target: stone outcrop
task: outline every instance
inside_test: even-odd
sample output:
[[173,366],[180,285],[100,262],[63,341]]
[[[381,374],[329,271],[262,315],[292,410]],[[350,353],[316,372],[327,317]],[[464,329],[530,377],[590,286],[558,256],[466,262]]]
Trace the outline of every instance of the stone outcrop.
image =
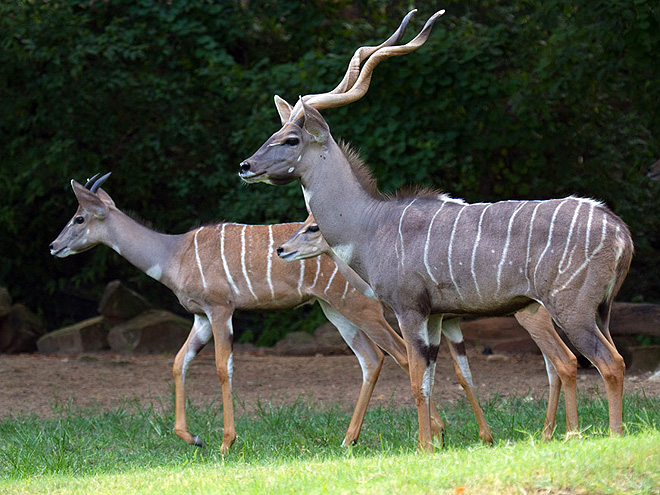
[[2,309],[0,310],[3,314],[0,318],[0,352],[5,353],[12,353],[33,352],[37,350],[36,343],[38,338],[45,333],[45,329],[40,319],[21,304],[15,304],[11,305],[11,299],[8,293],[0,296]]
[[112,327],[108,334],[108,342],[112,351],[124,354],[139,354],[162,353],[172,354],[179,350],[185,341],[192,327],[192,322],[164,310],[148,310],[125,322]]
[[298,356],[351,354],[350,350],[338,331],[331,323],[326,323],[317,329],[313,335],[306,332],[299,331],[289,333],[272,348],[271,354],[277,355]]
[[108,348],[107,336],[110,328],[107,319],[102,316],[99,316],[84,320],[78,323],[49,333],[41,337],[37,342],[37,347],[39,352],[47,354],[77,354],[100,351]]
[[111,326],[125,322],[152,308],[152,305],[143,297],[134,291],[128,288],[118,280],[108,283],[105,289],[98,308],[98,312],[108,320]]

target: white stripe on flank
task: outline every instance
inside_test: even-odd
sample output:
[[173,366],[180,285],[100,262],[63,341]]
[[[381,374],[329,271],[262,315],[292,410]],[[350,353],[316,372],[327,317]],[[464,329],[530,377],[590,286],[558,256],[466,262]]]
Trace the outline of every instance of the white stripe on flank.
[[305,261],[304,259],[300,261],[300,274],[297,289],[300,295],[302,296],[302,286],[304,278],[305,270]]
[[588,258],[588,251],[590,240],[590,235],[591,227],[593,216],[593,214],[595,206],[592,203],[590,210],[587,225],[585,243],[585,248],[584,253],[585,259]]
[[507,232],[507,236],[505,244],[500,262],[498,266],[497,277],[497,292],[499,292],[501,285],[501,277],[502,269],[505,263],[510,243],[512,229],[514,220],[517,214],[522,208],[526,204],[522,201],[516,208],[513,213],[509,221]]
[[448,264],[450,277],[458,295],[463,301],[463,296],[457,283],[454,276],[452,266],[452,259],[453,243],[455,235],[457,225],[461,215],[467,205],[464,205],[459,211],[454,222],[452,229],[448,250]]
[[253,289],[246,267],[246,247],[245,232],[248,225],[243,225],[241,233],[241,258],[242,272],[247,284],[249,290],[253,297],[257,300],[259,300]]
[[471,272],[477,294],[483,302],[483,298],[480,292],[476,275],[475,265],[476,253],[478,247],[480,242],[481,237],[482,225],[483,219],[486,212],[491,205],[492,204],[488,204],[482,211],[479,221],[478,226],[477,235],[473,247],[471,258]]
[[274,289],[271,277],[272,262],[273,252],[273,246],[274,242],[272,232],[272,225],[268,225],[269,239],[269,244],[267,256],[267,280],[271,293],[273,300],[275,297]]
[[317,268],[315,276],[313,282],[309,288],[311,289],[311,288],[315,287],[316,283],[317,283],[320,272],[321,267],[321,263],[320,256],[318,256],[316,257],[317,263]]
[[554,228],[557,215],[560,209],[569,199],[564,199],[555,209],[552,216],[547,240],[546,245],[544,249],[538,259],[535,267],[533,277],[533,281],[536,288],[536,284],[537,272],[541,262],[545,254],[550,247],[552,241],[553,233]]
[[431,268],[428,262],[428,253],[430,241],[430,237],[433,224],[436,217],[444,207],[447,201],[443,201],[441,206],[435,213],[432,218],[427,232],[427,236],[424,249],[424,262],[427,272],[434,283],[437,284],[438,282],[431,271]]
[[[551,292],[551,296],[555,296],[559,292],[563,290],[569,286],[574,278],[582,271],[586,268],[595,255],[604,247],[605,243],[605,239],[607,228],[607,217],[603,214],[602,226],[600,243],[598,245],[594,250],[577,269],[561,287],[555,289]],[[617,233],[618,231],[618,225],[617,227]]]
[[325,289],[324,288],[324,293],[327,294],[327,292],[331,285],[335,276],[338,271],[338,268],[335,264],[335,268],[330,277],[327,285]]
[[204,227],[200,227],[195,233],[194,238],[194,242],[196,259],[201,278],[203,287],[206,289],[207,285],[204,275],[198,247],[198,241],[197,237],[199,233]]
[[349,282],[347,280],[346,283],[344,291],[342,295],[342,300],[344,300],[350,286]]
[[231,275],[225,255],[224,251],[225,237],[225,230],[226,224],[222,224],[221,233],[221,257],[223,265],[224,270],[228,281],[230,285],[236,294],[240,293]]
[[538,209],[543,203],[539,202],[534,209],[531,216],[528,235],[527,246],[526,260],[527,260],[525,268],[525,276],[528,284],[527,287],[528,290],[531,290],[531,280],[529,276],[529,264],[531,260],[530,258],[531,244],[533,227],[533,223]]
[[402,213],[399,221],[398,230],[399,237],[401,244],[401,252],[400,256],[401,258],[400,263],[400,267],[403,267],[405,259],[405,249],[403,237],[402,232],[402,224],[405,214],[408,209],[416,200],[415,198],[405,207]]
[[563,274],[570,266],[572,259],[573,254],[575,250],[575,246],[572,248],[566,267],[562,268],[565,262],[568,253],[570,242],[571,241],[578,214],[582,203],[578,201],[573,215],[568,234],[565,247],[558,268],[558,273]]

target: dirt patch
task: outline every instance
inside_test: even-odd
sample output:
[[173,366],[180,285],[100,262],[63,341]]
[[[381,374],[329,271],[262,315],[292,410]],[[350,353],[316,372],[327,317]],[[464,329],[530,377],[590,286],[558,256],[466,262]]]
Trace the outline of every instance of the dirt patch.
[[[172,407],[173,380],[171,370],[173,356],[128,357],[105,353],[72,357],[31,354],[0,356],[0,418],[21,412],[31,412],[40,415],[51,415],[56,405],[70,402],[83,407],[114,408],[123,399],[136,399],[144,404],[153,403],[157,408]],[[258,400],[280,404],[291,403],[300,397],[321,403],[338,404],[348,411],[352,410],[363,378],[355,356],[288,357],[256,355],[250,352],[237,351],[234,360],[234,389],[237,415],[251,409]],[[467,349],[479,397],[484,400],[498,394],[547,398],[547,379],[541,355],[529,354],[490,358]],[[216,375],[213,352],[205,349],[190,366],[187,381],[187,390],[192,402],[201,405],[214,401],[220,402],[220,386]],[[370,404],[413,407],[408,378],[392,359],[387,358]],[[464,394],[456,379],[447,350],[443,346],[439,357],[433,397],[439,406],[463,398]],[[650,373],[628,372],[625,381],[625,391],[643,390],[648,396],[660,396],[660,379],[648,380]],[[605,395],[601,378],[595,369],[580,369],[578,376],[579,393],[599,393]]]

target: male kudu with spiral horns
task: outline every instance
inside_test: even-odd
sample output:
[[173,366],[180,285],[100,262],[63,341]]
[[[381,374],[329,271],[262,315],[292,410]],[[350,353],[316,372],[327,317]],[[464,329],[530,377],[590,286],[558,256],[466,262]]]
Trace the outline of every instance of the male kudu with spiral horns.
[[634,249],[627,225],[598,201],[576,197],[539,201],[510,201],[470,204],[433,192],[390,198],[378,193],[373,176],[337,144],[319,110],[343,106],[360,99],[367,91],[374,67],[385,58],[409,53],[423,45],[442,10],[429,19],[420,34],[407,44],[374,48],[356,78],[351,68],[341,85],[330,93],[302,96],[293,107],[277,96],[276,104],[283,126],[251,157],[239,165],[242,180],[281,185],[300,179],[306,203],[330,247],[372,288],[377,298],[394,311],[407,344],[412,391],[418,410],[420,449],[433,450],[429,406],[440,334],[437,322],[445,314],[493,315],[512,314],[533,321],[541,304],[549,312],[555,325],[562,329],[577,349],[597,367],[604,380],[609,406],[609,424],[612,434],[622,433],[622,396],[625,365],[612,340],[609,329],[611,304],[627,273]]

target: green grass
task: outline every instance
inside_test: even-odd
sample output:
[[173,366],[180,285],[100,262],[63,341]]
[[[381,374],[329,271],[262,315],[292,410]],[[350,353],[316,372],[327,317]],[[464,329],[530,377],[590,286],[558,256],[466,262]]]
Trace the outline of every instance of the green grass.
[[240,416],[237,421],[238,439],[227,456],[220,455],[222,417],[220,408],[214,405],[200,408],[188,407],[191,430],[200,435],[208,446],[200,449],[183,444],[172,432],[173,414],[127,402],[110,411],[81,410],[72,405],[56,406],[54,417],[18,416],[0,421],[0,493],[120,494],[125,493],[242,493],[424,493],[492,493],[660,493],[660,399],[627,395],[624,406],[626,433],[622,439],[607,436],[607,406],[605,400],[580,398],[580,419],[583,430],[583,439],[564,441],[561,426],[554,441],[547,443],[539,440],[545,402],[520,398],[496,398],[482,405],[496,440],[494,448],[479,445],[476,425],[467,401],[442,409],[448,424],[444,448],[429,456],[416,454],[416,412],[391,408],[374,408],[368,413],[358,446],[345,449],[340,447],[350,416],[336,407],[327,408],[300,401],[284,408],[262,403],[254,414]]

